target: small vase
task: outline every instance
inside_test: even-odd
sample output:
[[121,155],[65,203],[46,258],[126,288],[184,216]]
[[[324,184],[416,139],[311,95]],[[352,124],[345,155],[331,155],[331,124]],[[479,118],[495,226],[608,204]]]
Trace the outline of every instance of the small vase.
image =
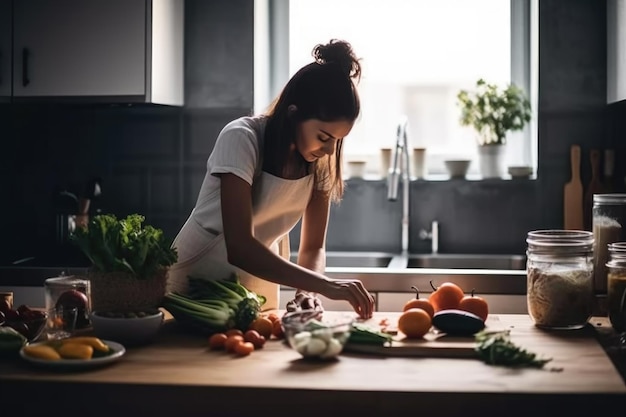
[[493,144],[489,145],[478,145],[479,165],[482,178],[502,178],[505,172],[504,160],[505,152],[505,145],[499,144]]

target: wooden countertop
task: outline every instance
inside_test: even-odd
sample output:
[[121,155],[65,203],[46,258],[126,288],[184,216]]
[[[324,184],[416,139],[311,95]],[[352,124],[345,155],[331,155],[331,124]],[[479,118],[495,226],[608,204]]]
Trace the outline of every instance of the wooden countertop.
[[420,358],[385,357],[346,353],[333,362],[308,362],[280,341],[270,340],[263,348],[242,359],[223,352],[208,351],[206,337],[182,333],[175,322],[166,323],[156,343],[144,347],[130,348],[119,362],[103,368],[80,372],[62,373],[36,368],[19,359],[0,361],[0,396],[3,413],[14,406],[19,415],[56,415],[56,410],[83,416],[127,415],[134,416],[299,416],[320,415],[397,416],[409,412],[424,416],[489,415],[536,415],[591,416],[599,410],[614,407],[626,411],[626,384],[598,341],[593,325],[581,331],[554,334],[543,332],[533,326],[527,315],[497,315],[498,319],[511,329],[511,340],[528,350],[553,359],[546,368],[561,367],[562,371],[492,367],[474,359]]

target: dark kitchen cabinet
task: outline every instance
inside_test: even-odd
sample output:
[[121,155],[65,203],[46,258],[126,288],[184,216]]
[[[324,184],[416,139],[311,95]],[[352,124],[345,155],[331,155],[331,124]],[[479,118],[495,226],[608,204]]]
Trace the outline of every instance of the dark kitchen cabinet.
[[53,98],[85,101],[142,102],[173,105],[183,105],[183,38],[184,0],[21,0],[13,2],[13,101]]
[[0,102],[8,101],[11,95],[11,68],[12,28],[12,0],[0,0]]
[[607,81],[608,85],[607,92],[607,103],[614,103],[622,100],[626,100],[626,3],[620,0],[610,0],[606,2],[607,11],[606,15],[607,19]]

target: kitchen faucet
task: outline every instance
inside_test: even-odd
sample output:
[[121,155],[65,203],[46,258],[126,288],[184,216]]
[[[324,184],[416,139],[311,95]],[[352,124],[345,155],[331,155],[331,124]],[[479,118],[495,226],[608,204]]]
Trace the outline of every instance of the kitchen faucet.
[[398,197],[398,187],[401,176],[402,179],[402,208],[401,231],[401,262],[404,262],[404,267],[408,262],[409,226],[409,182],[410,178],[409,169],[409,156],[407,126],[408,122],[406,116],[403,116],[397,126],[396,141],[395,146],[392,151],[392,165],[389,171],[388,180],[388,201],[396,201]]
[[419,238],[422,240],[431,240],[431,254],[438,254],[439,238],[439,228],[438,221],[433,220],[431,224],[431,230],[429,231],[422,229],[419,232]]

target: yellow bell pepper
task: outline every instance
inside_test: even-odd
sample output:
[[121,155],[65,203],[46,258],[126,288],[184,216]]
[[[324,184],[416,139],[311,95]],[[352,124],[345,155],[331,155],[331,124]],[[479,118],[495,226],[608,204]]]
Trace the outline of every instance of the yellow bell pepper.
[[53,347],[46,345],[26,345],[23,349],[24,353],[29,356],[35,358],[49,360],[61,360],[61,355]]
[[80,336],[72,337],[63,340],[63,343],[74,343],[85,344],[90,346],[94,349],[101,352],[109,352],[109,346],[105,344],[102,340],[96,337]]
[[93,355],[94,348],[88,344],[65,342],[58,348],[58,352],[62,358],[69,359],[80,359],[84,360],[91,359]]

